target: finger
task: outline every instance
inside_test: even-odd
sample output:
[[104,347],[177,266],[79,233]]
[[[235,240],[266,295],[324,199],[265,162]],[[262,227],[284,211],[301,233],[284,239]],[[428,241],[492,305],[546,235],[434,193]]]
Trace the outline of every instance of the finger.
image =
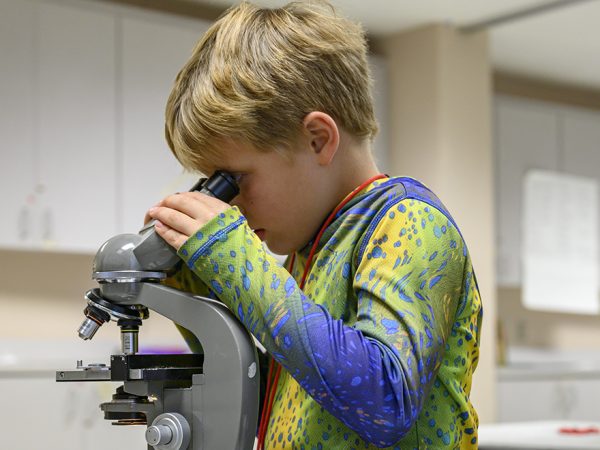
[[[148,210],[145,214],[144,219],[144,225],[146,225],[152,218],[149,213],[149,211]],[[164,205],[163,204],[163,200],[160,201],[151,208],[153,208]]]
[[177,251],[187,240],[190,237],[181,233],[169,227],[161,222],[157,220],[155,224],[155,228],[157,233],[170,245]]
[[218,199],[196,192],[186,192],[181,194],[168,197],[164,200],[164,205],[178,210],[203,223],[207,222],[231,206]]
[[187,236],[191,236],[201,225],[200,223],[187,215],[177,210],[163,206],[162,206],[149,209],[149,214],[151,218],[159,220],[163,224],[172,229]]
[[152,221],[152,218],[149,213],[150,212],[146,212],[145,216],[144,217],[144,225],[146,225],[151,219]]
[[226,207],[230,206],[229,204],[224,202],[220,199],[216,197],[209,195],[196,191],[185,192],[184,195],[190,197],[203,201],[205,204],[217,207],[222,206]]

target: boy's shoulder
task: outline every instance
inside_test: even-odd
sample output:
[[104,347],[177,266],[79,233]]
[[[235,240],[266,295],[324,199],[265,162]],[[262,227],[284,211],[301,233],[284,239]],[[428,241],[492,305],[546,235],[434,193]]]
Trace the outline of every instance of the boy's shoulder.
[[380,208],[392,205],[404,200],[415,200],[423,202],[437,209],[452,220],[450,213],[436,194],[432,190],[416,179],[409,177],[391,177],[374,186],[372,190],[368,192],[371,201],[381,200],[378,202]]
[[396,206],[401,211],[406,208],[409,209],[419,208],[419,205],[415,205],[411,202],[418,202],[425,205],[424,211],[430,214],[443,216],[458,232],[462,239],[462,234],[458,225],[448,210],[440,199],[433,191],[420,181],[410,177],[391,177],[373,185],[372,189],[368,191],[361,202],[362,210],[367,213],[370,223],[367,229],[372,231],[374,227],[378,225],[384,217],[388,216],[386,213]]

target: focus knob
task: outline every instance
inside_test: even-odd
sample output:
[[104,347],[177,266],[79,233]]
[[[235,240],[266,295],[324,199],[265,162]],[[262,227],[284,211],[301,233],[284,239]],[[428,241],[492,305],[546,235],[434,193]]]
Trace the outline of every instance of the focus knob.
[[146,440],[148,444],[152,446],[168,444],[172,440],[173,434],[170,427],[163,425],[151,425],[146,431]]
[[163,413],[155,418],[152,423],[147,429],[145,435],[147,443],[156,450],[186,450],[190,442],[191,434],[190,426],[185,417],[178,413]]

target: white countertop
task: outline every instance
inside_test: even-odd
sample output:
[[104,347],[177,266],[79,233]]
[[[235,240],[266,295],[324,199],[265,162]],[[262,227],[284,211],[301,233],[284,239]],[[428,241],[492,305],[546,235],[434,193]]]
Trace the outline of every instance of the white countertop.
[[[600,430],[600,423],[560,421],[555,422],[545,421],[543,422],[531,422],[484,424],[479,426],[479,450],[500,450],[498,449],[513,450],[573,450],[600,449],[600,432],[587,432],[595,429]],[[578,433],[565,433],[560,430],[580,431]]]

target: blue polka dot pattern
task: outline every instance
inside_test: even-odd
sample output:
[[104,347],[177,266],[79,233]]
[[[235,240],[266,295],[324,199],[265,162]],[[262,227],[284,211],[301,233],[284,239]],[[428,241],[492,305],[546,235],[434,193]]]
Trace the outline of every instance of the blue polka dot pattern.
[[[452,217],[434,194],[420,183],[408,177],[377,180],[348,203],[326,230],[320,243],[303,292],[297,285],[307,259],[308,246],[296,254],[296,267],[291,275],[270,257],[235,206],[207,224],[178,251],[189,268],[180,273],[183,288],[205,295],[207,289],[231,308],[245,326],[259,339],[284,369],[278,384],[265,442],[265,449],[359,449],[368,448],[411,449],[477,449],[477,415],[469,399],[472,375],[478,360],[482,309],[480,297],[467,248]],[[183,332],[190,346],[199,344]]]

